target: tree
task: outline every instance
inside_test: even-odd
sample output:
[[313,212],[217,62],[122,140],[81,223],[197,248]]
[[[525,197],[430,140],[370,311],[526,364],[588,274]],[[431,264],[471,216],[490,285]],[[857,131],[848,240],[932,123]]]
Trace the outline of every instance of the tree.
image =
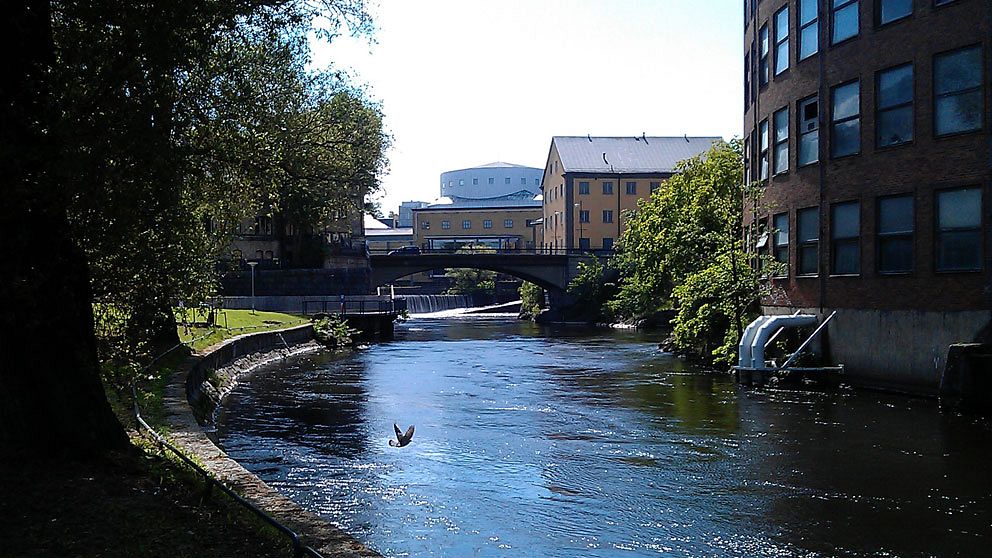
[[576,299],[570,306],[568,314],[589,322],[595,322],[607,320],[611,317],[607,302],[617,293],[614,283],[606,281],[606,269],[597,257],[578,263],[578,271],[576,277],[570,281],[566,291]]
[[[325,16],[324,36],[332,36],[344,26],[366,32],[370,24],[362,0],[327,0],[315,3],[274,0],[248,3],[226,0],[185,3],[140,3],[22,0],[6,8],[4,41],[11,56],[4,60],[1,113],[3,202],[0,218],[11,235],[10,271],[0,274],[0,292],[12,306],[3,316],[5,357],[0,383],[0,443],[9,448],[101,451],[126,444],[126,437],[110,411],[99,382],[92,301],[103,314],[98,324],[119,334],[111,346],[129,359],[142,358],[159,343],[175,340],[174,301],[206,296],[212,280],[208,241],[201,218],[209,212],[236,214],[245,198],[260,204],[279,186],[281,150],[294,133],[279,122],[313,123],[305,115],[331,113],[330,105],[354,106],[351,99],[334,101],[324,90],[301,105],[284,104],[292,95],[274,96],[270,105],[227,110],[222,101],[235,95],[210,97],[211,85],[233,82],[244,68],[223,61],[228,38],[244,48],[242,36],[300,45],[316,16]],[[241,75],[265,94],[277,72],[303,68],[285,49],[269,73]],[[325,156],[366,163],[374,147],[354,156],[351,146],[325,144],[313,148]],[[348,167],[347,188],[368,183],[379,168]],[[241,135],[208,138],[200,133],[221,117]],[[293,79],[286,78],[274,91],[291,92]],[[375,115],[362,114],[358,121],[375,122]],[[229,195],[247,187],[248,196]],[[367,145],[367,139],[353,137],[353,143]]]
[[758,269],[763,269],[765,274],[775,269],[771,262],[759,264],[742,249],[741,240],[744,201],[755,201],[759,190],[743,183],[743,167],[740,141],[735,140],[729,143],[719,142],[702,155],[680,162],[674,175],[647,200],[642,200],[628,221],[628,226],[618,243],[618,253],[612,263],[620,269],[622,279],[619,292],[608,306],[621,317],[637,317],[668,308],[677,308],[678,314],[673,322],[676,345],[687,351],[697,353],[705,359],[730,359],[745,322],[754,311],[762,292]]

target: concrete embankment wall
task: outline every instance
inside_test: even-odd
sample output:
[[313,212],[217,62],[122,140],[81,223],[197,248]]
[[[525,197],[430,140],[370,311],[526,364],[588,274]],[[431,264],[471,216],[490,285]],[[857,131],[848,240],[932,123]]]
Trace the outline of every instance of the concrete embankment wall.
[[[232,488],[249,501],[298,534],[303,544],[313,547],[325,557],[354,558],[381,558],[380,554],[366,547],[349,535],[317,516],[303,509],[297,504],[270,487],[231,458],[213,443],[192,409],[199,405],[210,416],[224,389],[224,384],[232,385],[237,371],[246,371],[256,366],[282,357],[287,350],[283,340],[291,347],[290,351],[304,351],[314,348],[312,326],[306,325],[288,330],[251,334],[232,339],[206,354],[192,360],[188,369],[175,374],[166,389],[164,405],[164,420],[169,428],[169,439],[185,453],[192,456],[215,478]],[[211,379],[210,371],[231,371],[232,378],[225,380]]]
[[[837,316],[828,324],[826,338],[822,343],[828,363],[845,365],[845,378],[855,385],[937,396],[942,375],[946,366],[949,347],[953,344],[973,342],[990,319],[990,311],[935,312],[911,311],[837,309]],[[822,322],[834,310],[802,309],[802,313],[818,314]],[[792,309],[768,308],[766,313],[791,313]]]
[[293,328],[277,331],[242,335],[229,340],[197,359],[190,369],[185,382],[188,402],[197,420],[201,425],[209,423],[214,411],[226,393],[233,387],[238,375],[262,365],[284,357],[287,352],[300,352],[320,348],[313,342],[314,332],[311,323]]

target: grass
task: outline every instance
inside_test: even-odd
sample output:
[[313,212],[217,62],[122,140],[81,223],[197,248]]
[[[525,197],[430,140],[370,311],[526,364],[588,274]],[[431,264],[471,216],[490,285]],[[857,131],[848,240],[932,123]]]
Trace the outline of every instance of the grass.
[[[247,333],[281,329],[304,324],[310,322],[307,317],[292,314],[257,311],[253,314],[251,310],[224,310],[217,313],[214,326],[206,324],[204,313],[191,311],[186,311],[186,322],[192,325],[187,326],[179,325],[178,330],[180,338],[183,342],[192,342],[192,349],[200,351],[235,336]],[[181,313],[177,313],[177,317],[183,322]]]

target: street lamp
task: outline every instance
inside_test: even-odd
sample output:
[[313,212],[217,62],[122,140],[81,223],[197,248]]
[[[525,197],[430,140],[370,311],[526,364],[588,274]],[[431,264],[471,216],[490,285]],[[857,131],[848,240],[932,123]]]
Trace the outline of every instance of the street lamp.
[[583,238],[583,229],[582,225],[583,221],[582,219],[583,215],[582,206],[581,201],[573,205],[578,208],[579,214],[578,220],[579,224],[579,241],[578,245],[581,250],[581,241]]
[[251,272],[251,310],[253,315],[257,314],[256,313],[255,304],[255,268],[259,262],[256,261],[250,261],[246,263],[250,266]]

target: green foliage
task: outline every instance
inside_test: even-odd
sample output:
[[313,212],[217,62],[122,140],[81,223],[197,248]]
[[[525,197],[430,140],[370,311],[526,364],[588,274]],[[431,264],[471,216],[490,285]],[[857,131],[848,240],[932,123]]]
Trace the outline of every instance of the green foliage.
[[317,18],[325,25],[316,33],[329,39],[345,29],[363,34],[372,31],[363,0],[331,0],[315,3],[274,0],[249,3],[215,0],[190,3],[52,2],[52,25],[54,45],[53,99],[57,120],[50,131],[60,149],[48,155],[56,183],[65,186],[74,241],[86,251],[95,306],[100,358],[113,371],[128,371],[176,342],[173,307],[180,302],[191,308],[214,294],[217,280],[216,258],[241,220],[259,214],[282,214],[317,231],[337,212],[359,212],[363,195],[377,190],[389,139],[383,132],[381,110],[335,71],[310,69],[309,35]]
[[742,251],[738,243],[734,248],[709,260],[708,266],[691,274],[674,289],[673,295],[678,311],[674,324],[673,334],[676,346],[683,350],[715,362],[733,364],[736,359],[738,341],[744,327],[758,315],[757,303],[767,291],[767,283],[761,281],[762,275],[748,264],[750,256]]
[[[477,296],[493,296],[495,293],[497,273],[493,271],[471,268],[446,269],[448,277],[453,281],[446,294]],[[481,245],[464,245],[455,252],[461,254],[490,253],[495,251],[490,247]]]
[[519,288],[518,292],[521,302],[521,306],[520,317],[534,319],[540,312],[544,306],[544,290],[536,284],[524,281]]
[[[706,360],[728,361],[733,359],[742,323],[754,314],[762,292],[754,256],[744,253],[740,243],[744,203],[757,203],[758,189],[743,185],[742,144],[735,140],[729,143],[719,142],[704,154],[678,163],[678,171],[647,199],[639,202],[637,210],[630,215],[628,227],[618,243],[618,252],[612,263],[621,271],[622,280],[619,293],[607,306],[623,318],[634,318],[669,308],[678,308],[677,317],[673,320],[675,345]],[[774,270],[774,263],[768,262],[762,267],[766,274]]]
[[314,320],[313,325],[316,339],[320,342],[331,347],[341,347],[348,346],[354,343],[354,336],[359,333],[359,330],[349,327],[347,321],[339,316],[331,315],[320,317]]
[[578,264],[578,273],[570,282],[566,291],[575,298],[571,307],[570,316],[592,322],[604,321],[610,319],[612,315],[607,303],[616,295],[616,289],[614,285],[606,281],[606,269],[597,258],[591,258]]

